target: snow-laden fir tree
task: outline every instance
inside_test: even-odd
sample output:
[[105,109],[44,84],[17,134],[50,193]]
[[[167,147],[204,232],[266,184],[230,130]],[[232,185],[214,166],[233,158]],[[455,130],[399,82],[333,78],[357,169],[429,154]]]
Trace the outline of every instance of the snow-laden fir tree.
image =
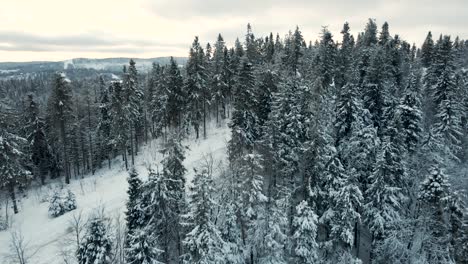
[[81,243],[76,253],[77,259],[79,264],[112,264],[112,239],[109,232],[105,219],[98,217],[94,216],[89,222],[86,229],[86,234]]
[[110,96],[109,91],[112,86],[108,88],[104,87],[101,91],[99,107],[99,113],[97,121],[97,141],[98,153],[96,156],[98,165],[102,165],[101,164],[106,158],[108,161],[108,167],[111,168],[111,153],[113,146],[112,144],[111,129],[112,122],[111,117],[111,107]]
[[49,171],[53,165],[51,150],[49,145],[47,139],[45,132],[45,123],[39,115],[39,107],[38,103],[34,100],[33,95],[28,95],[28,103],[26,117],[26,124],[25,131],[26,129],[27,139],[29,144],[28,153],[30,153],[30,158],[35,168],[34,173],[35,177],[40,179],[41,184],[45,184],[45,180]]
[[427,255],[427,259],[429,263],[453,263],[453,257],[450,253],[452,249],[449,238],[449,226],[447,225],[445,208],[450,198],[450,186],[446,175],[437,167],[430,168],[430,170],[425,180],[422,182],[419,194],[419,198],[428,208],[429,217],[424,221],[425,225],[429,225],[430,238],[423,245]]
[[142,192],[142,182],[139,177],[138,173],[134,167],[132,167],[129,173],[129,176],[127,180],[129,186],[127,191],[128,199],[126,204],[127,208],[125,215],[126,215],[127,231],[130,235],[135,229],[143,228],[144,220],[144,216],[142,208],[142,202],[141,198]]
[[231,162],[242,158],[244,153],[249,153],[253,148],[255,141],[258,136],[257,117],[255,113],[255,109],[257,103],[255,91],[255,79],[252,64],[245,58],[243,58],[241,64],[236,84],[234,98],[234,110],[232,114],[231,122],[229,125],[232,132],[232,136],[228,146],[229,156]]
[[210,98],[208,95],[208,88],[207,71],[205,67],[205,53],[199,42],[198,37],[195,37],[191,47],[189,57],[186,68],[187,74],[186,89],[188,93],[189,102],[188,107],[188,113],[190,121],[195,129],[196,137],[199,138],[199,129],[202,124],[204,127],[204,136],[206,139],[206,107]]
[[16,189],[27,185],[31,179],[31,174],[24,162],[27,158],[26,154],[23,151],[26,141],[25,139],[9,132],[5,129],[7,128],[2,116],[0,114],[0,187],[6,189],[13,204],[13,208],[15,215],[18,211],[16,193]]
[[133,264],[160,264],[164,262],[157,261],[162,252],[158,247],[157,240],[151,232],[146,227],[141,229],[135,229],[132,233],[128,235],[127,240],[128,246],[125,250],[126,259],[126,263]]
[[444,156],[458,161],[458,156],[460,149],[460,137],[462,136],[461,119],[461,107],[459,98],[461,94],[456,79],[455,67],[452,48],[453,44],[449,36],[446,36],[438,42],[433,65],[428,71],[426,77],[429,85],[433,79],[433,85],[430,87],[433,94],[433,98],[435,107],[435,122],[433,128],[433,133],[438,141],[439,147]]
[[317,243],[318,225],[318,217],[316,214],[308,204],[307,201],[303,200],[297,205],[295,215],[293,222],[294,230],[293,236],[294,246],[294,252],[296,257],[297,263],[306,264],[311,264],[316,263],[319,259],[319,244]]
[[68,142],[70,122],[72,121],[72,94],[70,84],[70,80],[66,77],[64,73],[55,73],[51,95],[48,100],[48,109],[47,111],[49,126],[54,128],[56,134],[60,135],[61,143],[61,156],[65,178],[65,183],[69,185],[71,175],[68,157],[69,153],[69,147]]
[[268,201],[261,204],[258,208],[257,218],[253,222],[250,233],[250,239],[252,244],[255,262],[261,264],[265,264],[276,263],[274,264],[288,263],[287,258],[286,249],[289,241],[287,236],[288,228],[288,219],[287,215],[289,202],[286,198],[280,199],[276,199],[273,197],[268,197]]
[[134,157],[138,149],[138,135],[137,135],[140,124],[140,121],[142,113],[141,109],[142,103],[142,93],[139,86],[138,78],[138,74],[135,63],[133,59],[130,59],[128,70],[124,71],[123,84],[122,89],[123,99],[123,110],[125,114],[127,128],[126,131],[128,131],[128,137],[130,141],[130,150],[132,165],[134,165]]
[[[165,72],[164,85],[167,92],[167,100],[166,111],[168,126],[179,128],[183,125],[183,112],[185,111],[186,93],[183,87],[183,80],[180,71],[176,62],[172,56],[170,59],[170,63],[167,67]],[[162,93],[163,94],[155,94],[154,96],[158,97],[166,94]],[[162,101],[160,105],[164,105],[164,102]],[[164,97],[159,100],[166,100]]]
[[202,168],[200,172],[195,170],[195,174],[190,191],[190,211],[186,217],[190,229],[184,240],[184,244],[188,252],[184,259],[184,263],[204,264],[213,263],[225,263],[225,253],[230,254],[226,250],[230,249],[223,240],[221,232],[213,221],[213,208],[215,208],[215,202],[213,199],[213,181],[210,174],[206,168]]
[[403,200],[405,199],[404,192],[404,181],[407,176],[405,167],[402,161],[402,154],[399,149],[389,137],[385,137],[382,141],[377,152],[376,162],[369,180],[369,184],[366,193],[366,203],[363,211],[364,219],[373,235],[373,242],[376,243],[385,237],[386,233],[397,220],[401,217],[400,212]]
[[53,217],[57,217],[61,215],[65,212],[64,206],[62,200],[62,194],[60,190],[59,189],[55,189],[50,197],[49,202],[49,206],[48,210],[49,216]]
[[430,67],[433,61],[434,51],[434,44],[431,31],[429,31],[424,42],[421,47],[421,60],[422,66],[426,67],[426,68]]
[[76,196],[75,195],[70,189],[66,189],[62,190],[62,201],[63,210],[66,212],[74,210],[77,208]]
[[421,110],[420,87],[420,73],[412,71],[407,85],[404,90],[402,99],[401,99],[397,109],[396,118],[399,124],[399,136],[403,137],[404,143],[408,152],[414,152],[420,142],[422,131],[422,114]]
[[111,99],[110,116],[112,121],[111,128],[111,140],[113,148],[119,151],[122,155],[122,159],[125,163],[125,167],[128,168],[127,150],[129,137],[127,117],[125,111],[125,100],[121,81],[115,81],[112,83],[111,90],[112,94]]

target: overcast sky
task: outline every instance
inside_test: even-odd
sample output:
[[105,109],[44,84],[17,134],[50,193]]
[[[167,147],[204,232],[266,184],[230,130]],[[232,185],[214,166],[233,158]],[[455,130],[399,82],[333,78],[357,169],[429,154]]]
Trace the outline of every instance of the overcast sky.
[[177,56],[186,56],[194,36],[199,35],[202,42],[213,42],[220,31],[229,45],[238,37],[243,38],[247,22],[251,22],[255,36],[263,36],[271,31],[282,36],[298,24],[306,40],[316,40],[319,36],[322,26],[327,26],[335,35],[335,39],[340,39],[339,32],[344,22],[349,21],[353,34],[362,31],[368,18],[375,18],[379,26],[385,21],[389,22],[391,34],[400,34],[403,39],[420,44],[430,29],[434,35],[445,34],[458,35],[464,39],[468,39],[468,0],[350,0],[346,1],[332,0],[316,1],[312,0],[166,0],[2,0],[0,7],[0,61],[63,60],[78,57],[100,58],[113,57],[152,57],[172,55]]

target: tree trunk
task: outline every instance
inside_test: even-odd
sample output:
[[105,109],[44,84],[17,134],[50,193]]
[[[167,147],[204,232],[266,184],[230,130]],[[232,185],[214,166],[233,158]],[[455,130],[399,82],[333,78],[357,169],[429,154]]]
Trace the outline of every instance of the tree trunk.
[[128,170],[128,166],[127,153],[126,144],[122,144],[123,146],[123,154],[122,152],[124,163],[125,161],[125,166],[126,170]]
[[207,138],[206,133],[206,103],[204,100],[203,105],[203,131],[204,139],[206,139]]
[[134,165],[134,153],[133,138],[132,126],[130,124],[129,128],[130,136],[130,148],[131,146],[130,150],[132,165]]
[[134,143],[135,142],[134,146],[135,150],[135,155],[138,155],[139,149],[139,144],[138,135],[137,131],[138,133],[138,128],[136,122],[134,125],[134,135],[135,139]]
[[17,200],[16,201],[15,187],[13,183],[10,183],[8,186],[9,191],[13,206],[14,214],[16,214],[18,213]]
[[[63,116],[62,118],[60,122],[60,128],[63,146],[64,163],[65,175],[65,183],[68,184],[70,183],[70,173],[68,160],[67,145],[66,135],[65,128],[65,123]],[[62,117],[63,115],[63,113],[62,112]]]
[[[88,132],[90,151],[90,158],[89,156],[90,162],[90,168],[93,175],[94,175],[93,157],[93,145],[91,131],[91,117],[90,104],[88,99]],[[96,92],[96,89],[95,90]]]

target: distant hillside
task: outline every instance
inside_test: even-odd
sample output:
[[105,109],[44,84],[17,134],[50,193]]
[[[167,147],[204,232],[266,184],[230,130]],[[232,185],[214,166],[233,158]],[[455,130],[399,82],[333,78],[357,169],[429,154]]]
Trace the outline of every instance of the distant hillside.
[[[100,59],[78,58],[68,60],[55,62],[49,61],[19,62],[0,62],[0,78],[5,77],[10,77],[26,75],[33,73],[51,71],[78,69],[92,69],[110,72],[120,72],[124,65],[128,64],[130,58],[112,58]],[[150,69],[153,62],[161,64],[168,64],[170,57],[157,57],[155,58],[138,58],[134,59],[138,70],[145,72]],[[184,65],[188,59],[184,57],[175,57],[175,58],[179,65]]]

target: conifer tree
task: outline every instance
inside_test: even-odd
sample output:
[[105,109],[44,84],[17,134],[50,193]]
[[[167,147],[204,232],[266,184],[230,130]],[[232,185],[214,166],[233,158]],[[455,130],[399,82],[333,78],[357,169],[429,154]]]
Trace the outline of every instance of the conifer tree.
[[205,54],[199,42],[198,37],[195,37],[194,41],[190,50],[189,59],[187,62],[187,77],[186,88],[189,94],[189,103],[188,108],[190,120],[195,130],[197,140],[199,137],[199,129],[203,122],[203,128],[204,136],[206,139],[206,107],[210,98],[208,94],[207,72],[205,66]]
[[312,209],[304,199],[302,202],[298,204],[296,208],[296,212],[293,224],[295,230],[293,236],[295,246],[294,250],[298,263],[309,264],[316,263],[319,258],[319,246],[316,240],[318,232],[318,217]]
[[6,188],[7,191],[13,204],[13,209],[15,214],[19,213],[17,204],[16,191],[17,188],[23,188],[28,184],[31,179],[31,173],[26,167],[24,161],[26,160],[26,156],[23,151],[26,140],[23,138],[6,131],[6,127],[2,120],[2,116],[0,116],[0,187]]
[[[167,116],[169,124],[168,125],[176,128],[180,128],[183,124],[183,112],[185,108],[186,93],[184,92],[183,85],[183,80],[176,62],[172,56],[170,59],[170,63],[167,69],[166,77],[165,82],[166,89],[168,93],[167,102]],[[160,96],[159,94],[155,94],[155,96]]]
[[65,183],[69,185],[71,173],[69,166],[68,153],[69,149],[68,142],[68,128],[70,125],[72,114],[72,104],[71,91],[69,83],[70,81],[66,77],[64,73],[56,73],[54,77],[52,93],[48,102],[48,113],[51,126],[57,127],[61,139],[62,149],[62,155],[63,167],[65,175]]
[[127,248],[125,253],[126,257],[127,263],[138,264],[160,264],[163,262],[157,261],[162,252],[157,246],[157,242],[154,236],[146,229],[137,229],[132,232],[128,237],[128,243],[129,247]]
[[213,191],[213,184],[211,176],[204,167],[200,173],[196,171],[191,189],[190,200],[191,209],[187,219],[189,223],[190,229],[184,242],[188,250],[187,257],[184,262],[189,263],[223,263],[224,259],[225,242],[223,241],[220,230],[218,228],[212,220],[212,213],[215,203],[212,197]]
[[52,168],[53,164],[51,150],[49,145],[47,139],[45,132],[45,123],[39,115],[38,105],[34,100],[32,95],[28,95],[28,101],[29,105],[27,109],[27,119],[26,123],[27,139],[29,144],[29,148],[30,158],[36,169],[35,176],[40,178],[41,184],[45,184],[45,180],[48,173]]
[[111,110],[110,117],[111,115],[112,122],[111,129],[112,127],[111,141],[115,149],[121,151],[123,162],[124,160],[126,169],[128,169],[128,165],[127,152],[129,133],[127,132],[129,128],[128,125],[128,120],[125,111],[125,104],[122,84],[120,81],[112,82],[112,89]]
[[232,119],[230,125],[229,125],[232,131],[232,136],[229,145],[229,154],[231,159],[241,158],[246,151],[251,151],[258,135],[258,129],[257,125],[258,119],[255,113],[256,103],[257,103],[255,93],[255,78],[253,72],[253,65],[244,58],[240,69],[235,89],[234,106],[234,111],[232,115]]
[[413,71],[406,87],[402,98],[400,101],[397,111],[397,119],[399,123],[399,132],[402,137],[408,152],[414,152],[417,146],[420,141],[422,130],[422,115],[421,111],[420,86],[420,77],[419,73]]
[[142,181],[139,178],[136,170],[133,166],[129,173],[128,181],[129,187],[127,191],[128,196],[126,216],[127,228],[127,233],[132,234],[134,230],[138,229],[143,227],[144,218],[141,202]]
[[430,67],[433,61],[434,57],[434,44],[431,31],[429,31],[425,40],[421,48],[421,60],[422,66],[426,67],[426,68]]
[[111,117],[112,111],[111,106],[112,106],[109,93],[110,88],[102,88],[100,97],[99,112],[97,124],[98,149],[99,153],[97,160],[99,167],[103,160],[107,159],[109,169],[111,166],[111,152],[113,149],[111,127],[112,129],[112,121]]
[[112,250],[112,239],[109,234],[104,220],[95,216],[89,223],[86,230],[86,234],[77,251],[77,258],[79,264],[87,264],[91,263],[96,264],[109,264],[113,262],[111,262]]

